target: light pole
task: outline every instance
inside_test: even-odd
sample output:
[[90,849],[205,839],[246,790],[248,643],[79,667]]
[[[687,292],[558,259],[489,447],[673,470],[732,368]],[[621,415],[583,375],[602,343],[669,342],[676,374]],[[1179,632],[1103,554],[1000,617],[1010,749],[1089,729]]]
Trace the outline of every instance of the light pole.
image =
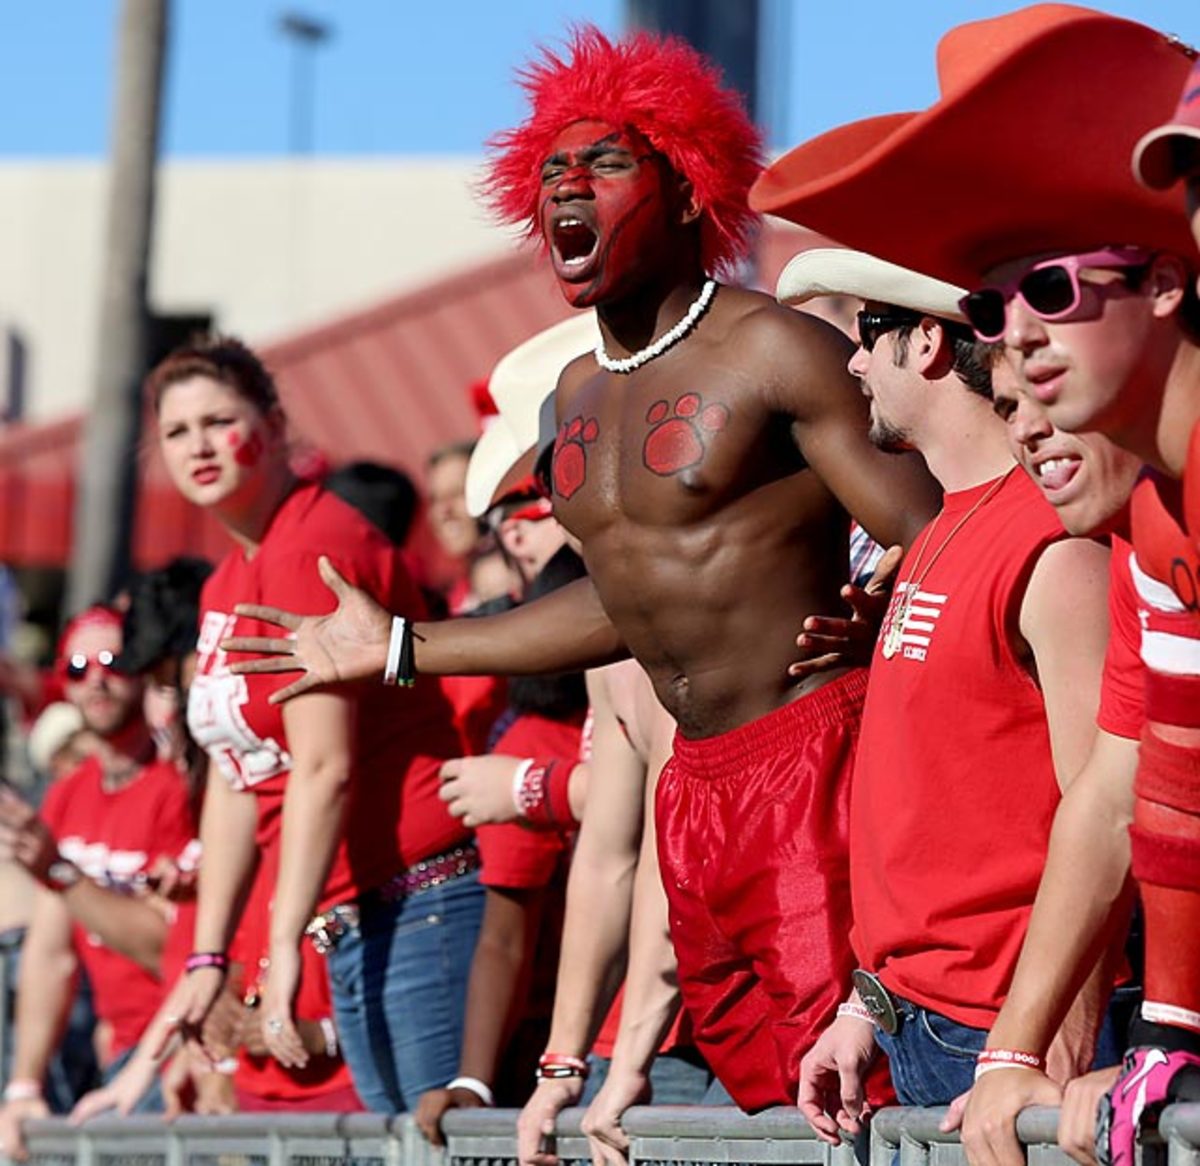
[[293,44],[291,77],[289,151],[294,155],[312,153],[315,104],[315,48],[331,38],[333,30],[331,25],[294,11],[284,11],[279,20],[279,29]]

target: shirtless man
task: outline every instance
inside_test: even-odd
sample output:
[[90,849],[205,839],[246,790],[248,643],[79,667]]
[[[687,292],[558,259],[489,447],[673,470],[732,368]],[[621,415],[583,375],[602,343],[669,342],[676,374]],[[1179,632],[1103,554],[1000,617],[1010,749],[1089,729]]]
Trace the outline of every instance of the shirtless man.
[[759,168],[758,138],[734,95],[718,87],[712,67],[683,43],[638,34],[615,46],[594,29],[583,29],[564,60],[547,53],[524,74],[532,109],[528,122],[498,138],[489,184],[494,206],[543,240],[566,300],[598,311],[603,343],[564,369],[556,393],[557,437],[552,466],[554,513],[580,541],[591,578],[503,616],[416,626],[391,617],[321,566],[339,604],[330,615],[306,616],[251,606],[245,613],[283,625],[291,635],[228,640],[228,650],[270,653],[240,671],[302,671],[280,700],[317,685],[379,675],[390,657],[428,673],[534,673],[590,666],[633,653],[680,730],[656,799],[659,840],[682,990],[700,1048],[738,1103],[749,1110],[794,1100],[800,1056],[832,1014],[852,959],[842,931],[826,922],[848,910],[845,848],[846,786],[865,684],[862,671],[790,678],[791,644],[772,629],[799,628],[810,613],[835,611],[846,576],[848,511],[882,544],[907,543],[937,507],[937,488],[914,458],[885,455],[869,445],[866,404],[846,369],[850,343],[827,324],[708,278],[744,257],[754,222],[745,195]]

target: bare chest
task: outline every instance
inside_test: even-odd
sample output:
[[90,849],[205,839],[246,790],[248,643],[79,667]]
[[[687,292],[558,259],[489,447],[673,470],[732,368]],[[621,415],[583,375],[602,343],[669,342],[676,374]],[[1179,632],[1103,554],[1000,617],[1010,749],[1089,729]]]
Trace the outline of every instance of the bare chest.
[[771,420],[759,404],[732,386],[701,381],[682,385],[661,379],[642,386],[601,378],[577,394],[562,413],[552,456],[551,473],[556,511],[569,528],[585,539],[590,530],[623,518],[648,525],[683,524],[705,520],[758,476],[789,471],[785,449],[771,450]]

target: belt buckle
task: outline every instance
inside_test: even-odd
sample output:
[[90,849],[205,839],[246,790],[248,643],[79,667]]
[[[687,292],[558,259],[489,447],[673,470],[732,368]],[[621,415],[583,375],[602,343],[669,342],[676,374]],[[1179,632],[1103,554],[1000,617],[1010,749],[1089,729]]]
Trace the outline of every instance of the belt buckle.
[[871,1015],[877,1026],[886,1034],[893,1035],[897,1032],[900,1024],[900,1017],[888,991],[876,975],[863,969],[856,969],[852,974],[853,984],[864,1006]]
[[339,904],[328,911],[313,918],[306,927],[304,932],[319,955],[325,955],[332,951],[347,932],[358,923],[358,911],[352,904]]

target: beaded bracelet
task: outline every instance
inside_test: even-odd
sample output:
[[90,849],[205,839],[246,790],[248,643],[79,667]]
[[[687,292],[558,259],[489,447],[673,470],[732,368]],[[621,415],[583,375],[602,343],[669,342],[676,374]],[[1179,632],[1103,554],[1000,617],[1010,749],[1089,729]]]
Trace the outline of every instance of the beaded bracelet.
[[187,957],[184,964],[185,973],[189,974],[195,971],[207,968],[215,968],[223,973],[227,971],[230,963],[228,955],[223,952],[194,952]]

